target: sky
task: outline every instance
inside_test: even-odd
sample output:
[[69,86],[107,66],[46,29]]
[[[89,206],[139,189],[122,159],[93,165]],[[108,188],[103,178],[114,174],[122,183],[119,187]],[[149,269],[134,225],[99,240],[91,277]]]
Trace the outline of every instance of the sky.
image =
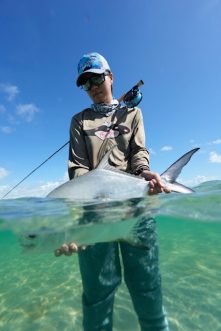
[[[89,52],[99,52],[107,59],[114,76],[114,97],[119,97],[142,79],[145,83],[141,90],[143,94],[143,99],[139,106],[142,110],[146,134],[146,145],[150,152],[152,170],[161,173],[180,156],[195,147],[200,147],[200,151],[195,154],[180,176],[180,181],[190,186],[195,186],[204,181],[221,179],[221,0],[124,0],[112,1],[96,0],[92,1],[84,0],[0,0],[0,197],[21,180],[69,140],[69,129],[71,117],[90,105],[90,100],[84,91],[76,87],[77,65],[82,55]],[[65,147],[11,193],[7,198],[27,196],[44,196],[52,189],[67,179],[67,168],[68,148]]]

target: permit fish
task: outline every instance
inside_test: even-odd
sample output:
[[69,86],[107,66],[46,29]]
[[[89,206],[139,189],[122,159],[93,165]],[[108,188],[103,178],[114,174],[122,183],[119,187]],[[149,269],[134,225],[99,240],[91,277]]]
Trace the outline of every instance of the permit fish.
[[[147,195],[149,187],[148,181],[144,180],[144,178],[127,173],[117,169],[109,164],[109,157],[116,145],[115,145],[106,153],[100,163],[94,170],[90,171],[83,175],[66,182],[59,186],[49,193],[47,197],[52,198],[61,198],[73,201],[110,200],[120,200],[136,198],[141,198]],[[167,188],[173,192],[186,193],[193,193],[192,189],[181,184],[176,181],[177,178],[180,174],[183,168],[190,160],[194,153],[198,151],[200,148],[195,148],[186,153],[176,161],[165,171],[161,175],[161,180]]]

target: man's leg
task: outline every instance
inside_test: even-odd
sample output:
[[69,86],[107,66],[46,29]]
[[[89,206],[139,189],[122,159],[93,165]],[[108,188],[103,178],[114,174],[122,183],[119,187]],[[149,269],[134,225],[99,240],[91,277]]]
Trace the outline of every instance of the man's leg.
[[142,331],[169,331],[168,325],[163,308],[161,288],[161,280],[159,268],[158,253],[158,247],[156,237],[155,220],[151,219],[143,219],[139,224],[137,228],[137,237],[139,237],[141,246],[135,246],[125,243],[121,243],[121,249],[124,267],[124,277],[131,296],[136,313],[137,313]]
[[117,288],[121,281],[121,270],[119,258],[119,249],[117,243],[101,243],[89,246],[84,250],[79,252],[79,262],[82,280],[83,290],[82,302],[83,306],[83,321],[84,331],[112,331],[112,321],[114,297]]

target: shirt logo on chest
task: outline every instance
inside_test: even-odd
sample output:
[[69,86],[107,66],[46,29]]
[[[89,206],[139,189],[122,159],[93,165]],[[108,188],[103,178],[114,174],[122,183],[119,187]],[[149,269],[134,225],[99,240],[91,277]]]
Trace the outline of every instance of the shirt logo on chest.
[[116,124],[118,123],[113,123],[105,121],[102,125],[93,129],[89,130],[85,130],[86,135],[91,136],[92,136],[96,135],[99,139],[103,140],[111,138],[115,138],[119,136],[120,135],[125,134],[130,132],[130,130],[128,127],[121,125]]

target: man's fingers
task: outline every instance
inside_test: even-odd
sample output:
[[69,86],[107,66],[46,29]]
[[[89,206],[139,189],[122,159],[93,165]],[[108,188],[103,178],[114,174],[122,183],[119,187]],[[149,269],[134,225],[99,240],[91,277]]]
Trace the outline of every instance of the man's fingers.
[[166,187],[164,189],[165,194],[166,193],[171,193],[171,190]]
[[69,250],[69,245],[67,244],[63,244],[60,249],[61,249],[62,253],[67,253]]
[[74,253],[75,253],[79,251],[80,250],[85,250],[86,248],[86,246],[85,245],[79,246],[74,242],[73,242],[69,244],[64,244],[59,248],[54,251],[55,256],[57,257],[63,255],[67,256],[71,256],[73,252]]
[[149,185],[149,189],[148,194],[150,195],[154,195],[160,193],[171,193],[171,190],[164,186],[159,186],[155,184],[155,186],[152,182],[152,185]]
[[55,256],[57,256],[57,257],[62,255],[63,254],[67,256],[71,255],[72,252],[70,251],[69,246],[68,244],[63,244],[62,246],[54,251]]
[[152,188],[154,188],[157,183],[158,182],[154,179],[153,178],[150,182],[149,180],[149,186]]
[[159,186],[157,183],[151,182],[149,185],[149,195],[152,195],[164,192],[164,188],[163,186]]
[[54,252],[54,255],[57,257],[62,255],[63,254],[60,249],[56,249]]
[[78,251],[78,247],[76,243],[73,242],[69,244],[69,250],[72,252],[77,252]]

